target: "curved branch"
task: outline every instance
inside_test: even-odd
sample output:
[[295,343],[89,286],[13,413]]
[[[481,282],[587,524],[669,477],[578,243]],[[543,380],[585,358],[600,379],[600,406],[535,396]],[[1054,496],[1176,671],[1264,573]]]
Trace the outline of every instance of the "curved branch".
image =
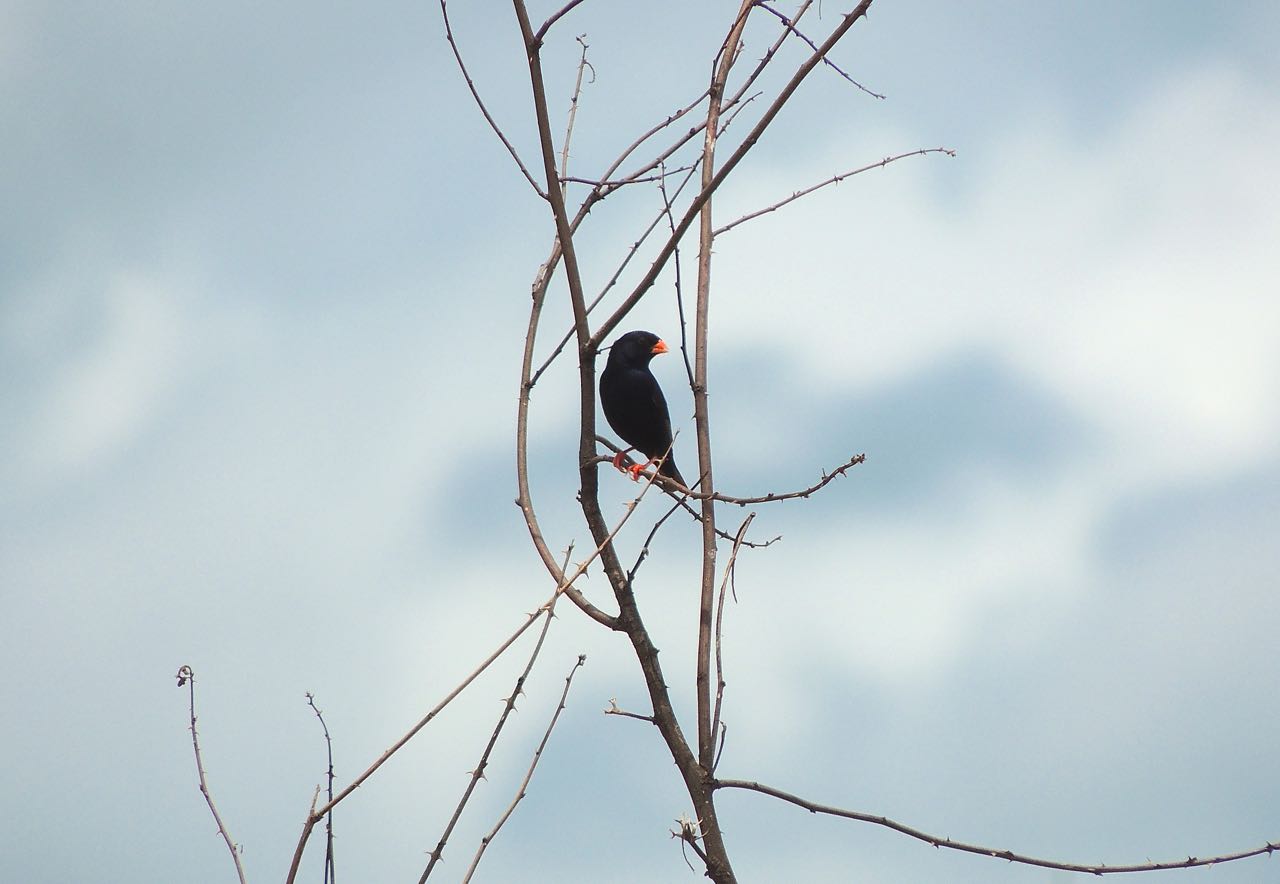
[[1190,856],[1182,860],[1125,865],[1081,864],[1048,860],[936,836],[886,817],[817,803],[752,780],[720,779],[714,782],[715,789],[737,789],[761,793],[795,805],[811,812],[835,816],[885,827],[938,848],[945,848],[1048,869],[1097,875],[1158,871],[1206,866],[1235,861],[1280,851],[1280,842],[1269,842],[1259,847],[1234,853],[1205,858]]
[[447,0],[439,0],[445,27],[446,37],[455,59],[474,100],[491,129],[497,136],[515,162],[521,173],[540,198],[548,199],[547,193],[541,189],[519,156],[514,146],[505,135],[489,111],[478,91],[469,73],[453,35],[447,9]]

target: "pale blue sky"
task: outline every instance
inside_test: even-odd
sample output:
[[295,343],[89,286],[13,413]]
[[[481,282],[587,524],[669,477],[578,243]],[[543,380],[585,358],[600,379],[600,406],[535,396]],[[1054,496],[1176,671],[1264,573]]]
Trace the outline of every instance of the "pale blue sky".
[[[877,3],[838,52],[842,67],[888,100],[875,101],[819,70],[720,197],[724,220],[840,171],[910,149],[948,145],[959,156],[918,158],[855,179],[723,237],[716,252],[711,374],[719,483],[742,495],[802,486],[858,450],[869,460],[807,504],[760,508],[754,529],[783,542],[739,559],[737,605],[727,612],[726,776],[746,777],[962,839],[1060,859],[1122,863],[1233,851],[1276,840],[1275,630],[1280,566],[1280,195],[1273,156],[1280,139],[1280,13],[1272,3]],[[433,3],[368,6],[10,3],[0,10],[0,596],[0,848],[6,881],[225,882],[235,877],[196,788],[177,666],[196,668],[206,768],[253,881],[281,881],[325,756],[304,692],[313,690],[333,732],[340,781],[359,772],[467,672],[550,591],[514,505],[513,423],[529,285],[550,241],[547,217],[469,102]],[[693,881],[668,831],[688,805],[658,738],[643,724],[600,714],[610,699],[642,712],[645,694],[626,643],[566,608],[440,874],[454,881],[512,793],[576,655],[589,655],[528,797],[488,854],[478,880]],[[553,112],[563,118],[581,32],[597,74],[579,109],[574,171],[589,176],[639,131],[699,92],[730,5],[632,7],[584,3],[546,45]],[[524,658],[498,666],[345,805],[337,816],[340,881],[415,881]],[[1065,875],[934,850],[884,830],[816,818],[756,795],[721,795],[726,836],[743,880],[1067,882]],[[683,713],[688,714],[698,549],[693,523],[672,521],[636,585]],[[532,439],[536,491],[553,549],[587,541],[574,501],[576,387],[566,366],[538,385]],[[455,26],[482,88],[516,144],[533,159],[527,78],[508,5],[457,3]],[[596,290],[658,197],[648,191],[598,207],[580,247]],[[690,397],[676,358],[654,363],[672,406],[682,464],[693,461]],[[625,324],[679,339],[669,277]],[[1253,882],[1274,874],[1273,859],[1174,875],[1182,882]],[[618,514],[635,486],[604,473],[606,511]],[[619,542],[634,552],[659,508],[649,501]],[[775,33],[766,15],[743,57],[754,60]],[[319,878],[320,840],[313,841],[307,880]],[[552,303],[544,341],[568,314]],[[598,575],[584,590],[611,607]]]

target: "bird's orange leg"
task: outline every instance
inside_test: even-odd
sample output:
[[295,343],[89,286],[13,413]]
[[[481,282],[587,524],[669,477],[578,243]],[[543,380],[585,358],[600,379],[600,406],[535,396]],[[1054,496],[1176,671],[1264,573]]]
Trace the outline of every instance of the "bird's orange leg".
[[638,481],[642,472],[648,467],[656,462],[656,459],[651,459],[641,464],[634,464],[626,469],[631,473],[631,477],[633,481]]

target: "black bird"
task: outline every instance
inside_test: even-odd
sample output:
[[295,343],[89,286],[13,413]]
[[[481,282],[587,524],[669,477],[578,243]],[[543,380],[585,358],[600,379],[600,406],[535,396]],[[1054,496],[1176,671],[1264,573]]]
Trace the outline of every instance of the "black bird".
[[[630,447],[638,450],[649,459],[647,463],[630,467],[633,479],[637,479],[644,467],[665,456],[659,470],[660,474],[686,485],[676,467],[671,449],[673,439],[667,403],[659,386],[649,367],[650,360],[656,355],[668,352],[668,346],[652,332],[636,330],[621,336],[612,345],[606,366],[600,377],[600,397],[603,410],[610,426]],[[614,457],[613,464],[621,470],[625,450]]]

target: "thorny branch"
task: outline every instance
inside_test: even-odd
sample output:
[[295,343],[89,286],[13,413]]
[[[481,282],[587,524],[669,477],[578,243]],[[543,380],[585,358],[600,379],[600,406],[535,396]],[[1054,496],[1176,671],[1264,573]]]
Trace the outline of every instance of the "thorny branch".
[[832,184],[837,184],[850,177],[875,169],[882,168],[890,164],[906,158],[936,153],[943,153],[950,157],[956,157],[956,150],[943,147],[916,150],[888,157],[847,172],[835,175],[807,188],[794,192],[789,196],[761,209],[742,216],[716,229],[712,235],[718,236],[744,223],[777,210],[803,197]]
[[[551,597],[526,617],[525,621],[474,670],[443,699],[357,778],[322,808],[309,813],[296,848],[286,884],[293,884],[310,834],[316,823],[359,787],[388,760],[406,744],[472,683],[526,631],[561,594],[571,598],[578,591],[572,586],[587,570],[592,562],[605,551],[606,547],[635,511],[653,482],[646,482],[639,495],[629,503],[623,517],[586,559],[577,566],[571,575],[557,565],[557,569],[562,577]],[[609,623],[617,623],[616,619],[609,617]]]
[[188,686],[189,692],[189,708],[190,730],[197,769],[200,790],[214,819],[220,836],[224,841],[232,857],[240,884],[245,884],[246,880],[238,849],[224,823],[212,797],[208,784],[203,762],[197,734],[194,693],[195,677],[193,669],[188,665],[182,665],[176,675],[178,687]]
[[535,751],[529,767],[517,791],[516,796],[489,833],[482,838],[480,845],[463,880],[463,884],[470,881],[486,849],[492,842],[504,824],[514,812],[519,802],[525,797],[530,782],[561,713],[565,709],[567,697],[575,674],[584,664],[586,659],[585,655],[580,655],[565,680],[565,685],[556,708],[540,742]]
[[[655,481],[666,493],[696,500],[712,500],[742,506],[801,498],[808,498],[837,478],[843,476],[853,467],[865,463],[866,453],[859,453],[829,472],[823,469],[820,481],[806,488],[788,492],[770,492],[764,495],[744,497],[727,495],[719,492],[705,493],[686,489],[677,482],[650,469],[643,470],[639,475],[647,477],[656,476]],[[596,440],[615,452],[622,450],[609,440],[598,436]],[[607,455],[596,455],[593,462],[613,464],[613,458]],[[635,463],[631,458],[627,457],[621,461],[624,468]],[[734,540],[734,535],[723,534],[723,539]]]
[[[789,19],[782,13],[774,9],[762,0],[758,0],[757,5],[783,22],[788,32],[793,34],[803,41],[813,50],[817,50],[817,44],[796,27],[796,21]],[[874,98],[882,100],[886,98],[885,95],[874,92],[855,80],[846,72],[824,55],[823,62],[853,86]]]
[[700,214],[703,206],[759,140],[799,87],[821,60],[866,13],[873,0],[861,0],[853,10],[843,16],[824,42],[800,65],[787,83],[783,86],[752,129],[687,208],[675,231],[652,262],[649,269],[633,288],[631,293],[600,326],[592,336],[590,345],[597,349],[634,307],[655,282],[674,252],[675,245]]
[[1053,861],[936,836],[882,816],[816,803],[784,791],[753,781],[733,779],[718,779],[713,783],[716,789],[737,789],[758,792],[795,805],[811,812],[840,817],[882,826],[939,848],[945,848],[1043,868],[1096,875],[1146,872],[1216,865],[1280,851],[1280,842],[1269,842],[1259,847],[1234,853],[1205,858],[1190,856],[1182,860],[1125,865],[1081,864]]
[[587,69],[591,69],[593,82],[596,73],[587,60],[587,51],[589,47],[583,36],[579,36],[577,40],[581,47],[581,54],[575,84],[571,98],[565,137],[562,148],[560,177],[562,192],[562,197],[567,191],[568,164],[572,137],[582,86],[584,73]]
[[[554,616],[554,610],[557,599],[553,598],[545,608],[543,625],[524,669],[518,677],[511,693],[506,699],[501,714],[464,791],[435,848],[431,853],[428,863],[419,879],[419,884],[424,884],[442,857],[447,842],[480,780],[484,777],[489,758],[510,716],[541,651]],[[565,554],[567,563],[571,550]]]
[[[307,692],[305,696],[308,704],[312,709],[322,728],[327,750],[327,799],[332,802],[334,795],[334,786],[335,774],[333,760],[332,740],[321,710],[315,705],[313,693]],[[332,812],[326,816],[326,851],[324,873],[324,884],[334,884],[336,876],[334,849],[333,816]]]

